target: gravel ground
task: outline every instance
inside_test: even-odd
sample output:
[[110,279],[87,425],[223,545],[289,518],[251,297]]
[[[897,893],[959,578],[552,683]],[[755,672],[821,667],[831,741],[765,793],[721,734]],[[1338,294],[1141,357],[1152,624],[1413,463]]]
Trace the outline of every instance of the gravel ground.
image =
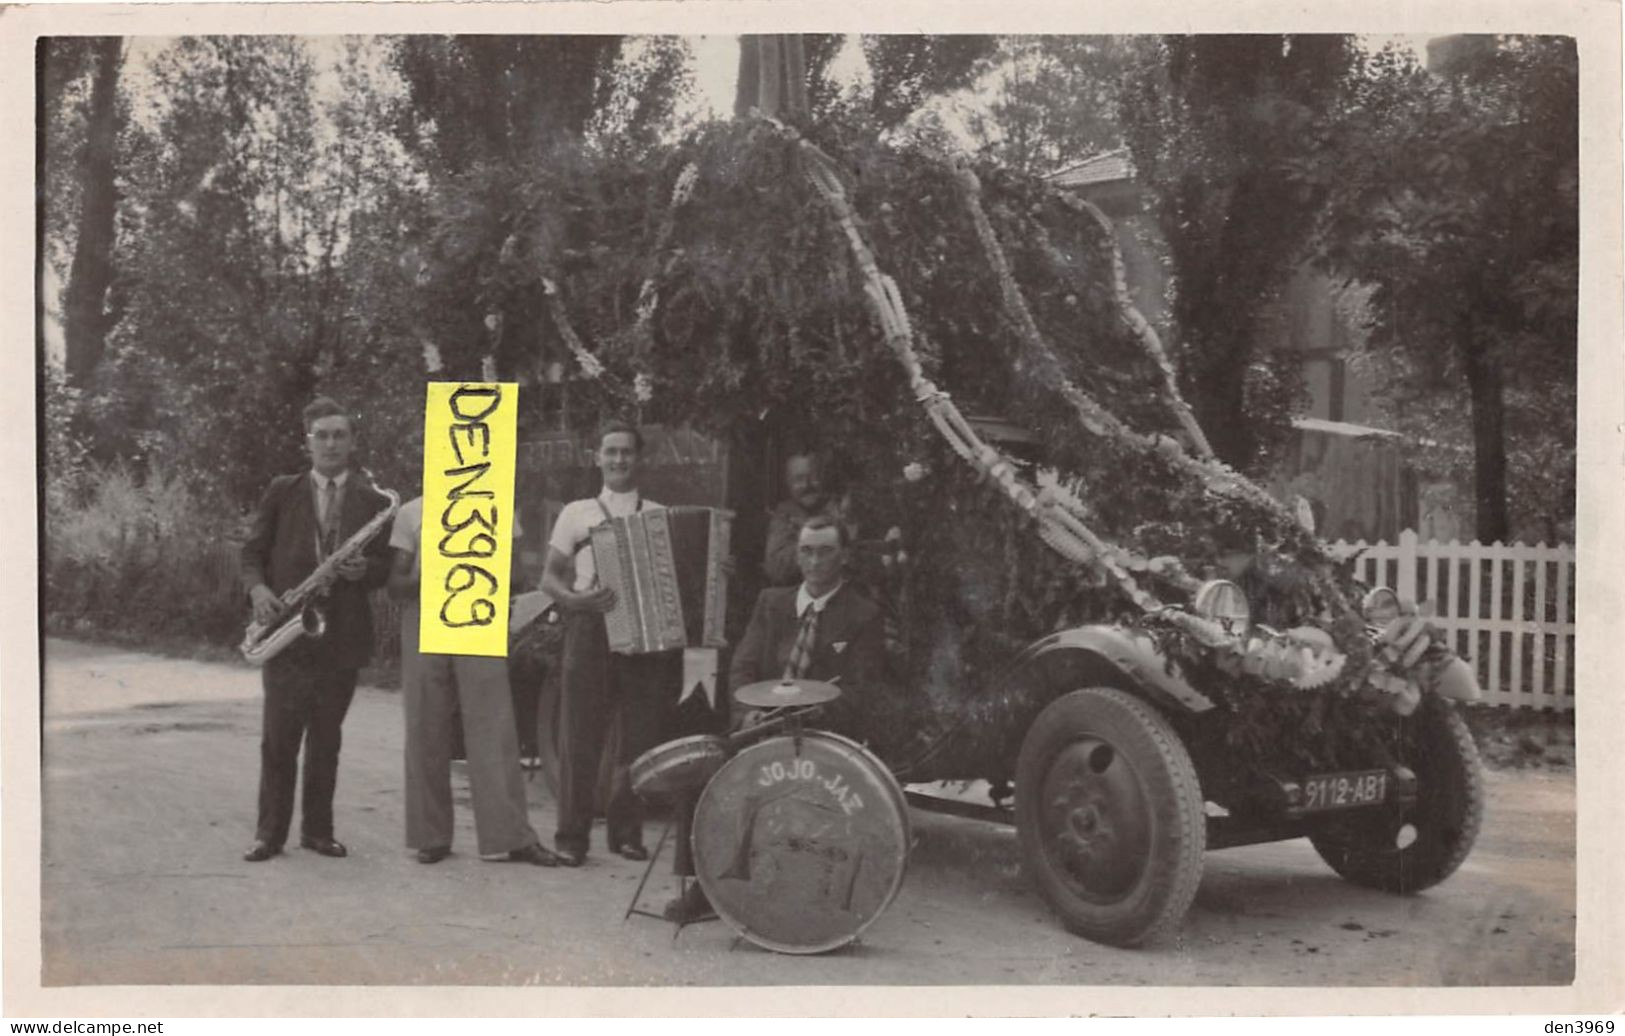
[[[458,853],[435,867],[420,866],[403,846],[400,704],[395,693],[363,687],[347,722],[335,813],[352,857],[335,861],[297,850],[264,865],[240,861],[251,836],[259,731],[258,674],[237,666],[170,659],[56,639],[48,643],[44,737],[43,980],[46,985],[115,984],[665,985],[986,984],[1389,986],[1566,984],[1573,979],[1576,896],[1574,776],[1567,767],[1490,769],[1488,817],[1476,850],[1452,880],[1421,895],[1404,899],[1356,888],[1338,880],[1303,840],[1209,853],[1198,900],[1178,932],[1162,943],[1130,952],[1096,945],[1067,934],[1022,878],[1014,835],[992,825],[915,813],[916,846],[902,892],[856,947],[814,958],[775,955],[742,943],[718,922],[674,932],[662,922],[622,916],[643,869],[637,864],[595,855],[580,872],[485,862],[475,857],[466,783],[458,776]],[[552,803],[538,780],[530,784],[532,823],[546,838],[553,828]],[[662,864],[644,897],[651,907],[672,893],[674,881]]]

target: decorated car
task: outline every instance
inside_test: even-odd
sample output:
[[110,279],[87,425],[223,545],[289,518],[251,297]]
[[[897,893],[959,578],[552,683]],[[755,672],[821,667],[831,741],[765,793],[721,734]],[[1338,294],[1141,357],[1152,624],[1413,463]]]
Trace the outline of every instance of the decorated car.
[[[698,429],[726,444],[740,468],[770,473],[787,443],[816,442],[833,455],[859,548],[853,575],[883,607],[891,656],[891,687],[867,690],[862,741],[899,782],[988,781],[993,800],[981,805],[910,794],[910,803],[1015,824],[1030,877],[1069,929],[1101,942],[1132,946],[1171,930],[1193,900],[1206,850],[1302,836],[1347,880],[1397,893],[1417,892],[1448,878],[1472,848],[1484,806],[1477,754],[1455,706],[1477,696],[1474,675],[1408,602],[1358,584],[1300,516],[1215,455],[1182,395],[1173,357],[1130,301],[1111,225],[1088,203],[1038,179],[834,122],[797,128],[761,118],[708,127],[666,151],[637,160],[587,154],[519,184],[470,184],[521,198],[483,246],[455,253],[479,265],[496,326],[529,328],[496,344],[500,364],[556,372],[534,382],[544,420],[585,430],[609,413]],[[712,501],[739,510],[737,543],[748,552],[761,497]],[[733,596],[735,634],[755,590],[747,567]],[[537,627],[520,635],[539,651],[551,642]]]

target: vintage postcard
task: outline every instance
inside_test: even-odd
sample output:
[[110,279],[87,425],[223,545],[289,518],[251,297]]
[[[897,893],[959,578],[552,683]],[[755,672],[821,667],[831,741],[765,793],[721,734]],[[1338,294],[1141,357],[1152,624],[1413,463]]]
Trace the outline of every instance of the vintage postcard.
[[1620,12],[1617,4],[897,4],[625,3],[11,6],[2,20],[7,106],[6,306],[19,337],[5,382],[21,489],[6,525],[17,579],[4,607],[5,1013],[9,1016],[1572,1014],[1621,1010],[1617,645],[1621,467]]

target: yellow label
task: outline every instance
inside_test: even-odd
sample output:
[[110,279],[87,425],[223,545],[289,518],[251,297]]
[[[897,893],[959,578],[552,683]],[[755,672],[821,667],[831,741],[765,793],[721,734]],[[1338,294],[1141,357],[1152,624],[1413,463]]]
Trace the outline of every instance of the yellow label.
[[423,518],[421,535],[420,650],[424,653],[507,657],[514,510],[518,384],[434,382],[427,385],[423,482]]

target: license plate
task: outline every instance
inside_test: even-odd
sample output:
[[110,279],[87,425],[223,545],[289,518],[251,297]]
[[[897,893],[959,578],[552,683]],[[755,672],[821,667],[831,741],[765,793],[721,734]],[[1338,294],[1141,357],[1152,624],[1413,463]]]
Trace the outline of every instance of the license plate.
[[1384,802],[1388,793],[1389,773],[1384,769],[1315,775],[1307,778],[1302,783],[1304,812],[1315,812],[1368,806]]

